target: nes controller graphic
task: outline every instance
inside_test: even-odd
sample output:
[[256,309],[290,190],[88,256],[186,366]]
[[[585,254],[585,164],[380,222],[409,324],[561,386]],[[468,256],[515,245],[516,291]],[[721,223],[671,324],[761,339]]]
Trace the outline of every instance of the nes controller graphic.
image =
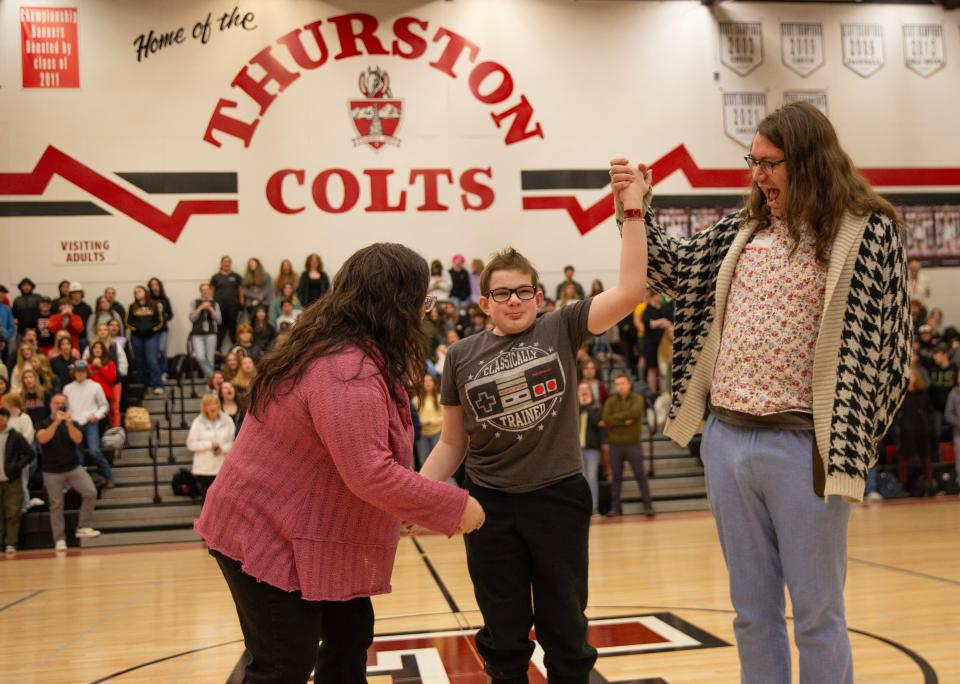
[[564,380],[558,354],[551,355],[529,361],[512,369],[501,371],[493,375],[476,379],[466,384],[465,388],[469,402],[474,408],[478,420],[491,420],[523,409],[546,400],[561,396],[564,390]]

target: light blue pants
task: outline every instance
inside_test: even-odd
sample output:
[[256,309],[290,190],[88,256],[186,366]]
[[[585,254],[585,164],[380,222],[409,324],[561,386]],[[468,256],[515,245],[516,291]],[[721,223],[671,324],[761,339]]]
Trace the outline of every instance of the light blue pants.
[[853,682],[852,655],[846,626],[843,593],[847,563],[847,530],[851,506],[834,495],[826,503],[814,493],[812,481],[812,431],[743,428],[723,423],[711,415],[704,430],[701,452],[705,467],[707,491],[728,570],[731,599],[737,614],[733,624],[738,646],[742,684],[790,684],[791,660],[785,616],[784,584],[789,592],[793,609],[795,640],[800,656],[800,680],[802,684],[848,684]]

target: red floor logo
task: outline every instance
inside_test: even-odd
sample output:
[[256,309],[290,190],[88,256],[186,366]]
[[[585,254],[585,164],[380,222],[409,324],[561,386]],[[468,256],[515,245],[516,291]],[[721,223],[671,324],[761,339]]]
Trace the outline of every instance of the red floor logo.
[[[482,669],[482,661],[475,649],[472,630],[452,630],[428,633],[378,636],[368,653],[368,676],[390,676],[393,681],[408,684],[485,684],[488,680]],[[722,647],[731,645],[670,613],[657,613],[596,620],[590,622],[588,637],[590,643],[597,648],[599,659],[591,680],[592,684],[666,684],[653,674],[639,672],[633,679],[608,681],[601,673],[604,658],[647,653]],[[535,647],[528,676],[531,684],[546,684],[546,671],[543,661],[544,652],[535,639],[535,632],[531,634]]]

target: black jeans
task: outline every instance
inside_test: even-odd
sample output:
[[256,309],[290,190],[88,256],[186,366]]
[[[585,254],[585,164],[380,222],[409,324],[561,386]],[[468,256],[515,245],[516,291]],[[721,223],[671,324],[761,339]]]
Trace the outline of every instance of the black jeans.
[[194,475],[195,478],[200,489],[200,499],[201,507],[203,506],[207,492],[215,480],[215,476],[199,475]]
[[344,601],[310,601],[302,599],[299,591],[288,592],[261,582],[243,572],[240,563],[211,550],[223,573],[236,605],[246,649],[237,668],[231,682],[295,684],[308,681],[311,671],[315,669],[315,683],[320,684],[353,684],[366,683],[367,650],[373,642],[374,615],[370,597],[365,597]]
[[484,488],[467,479],[466,488],[483,506],[487,518],[481,529],[465,536],[468,566],[477,599],[485,624],[476,637],[476,645],[485,662],[485,670],[496,682],[525,683],[534,645],[529,639],[531,627],[535,625],[537,639],[545,651],[544,661],[551,684],[587,684],[597,656],[596,650],[587,643],[587,620],[584,612],[587,602],[588,537],[592,500],[588,484],[580,473],[548,487],[530,493],[512,494]]
[[225,337],[229,337],[231,346],[236,344],[236,331],[240,310],[240,305],[238,301],[227,300],[218,302],[221,312],[221,322],[217,332],[217,351],[221,351]]

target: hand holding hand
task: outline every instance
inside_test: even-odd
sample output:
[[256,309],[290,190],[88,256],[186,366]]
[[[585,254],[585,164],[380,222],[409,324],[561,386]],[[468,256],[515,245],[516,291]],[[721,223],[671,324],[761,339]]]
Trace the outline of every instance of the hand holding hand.
[[644,209],[643,199],[652,185],[652,173],[646,164],[632,165],[626,157],[611,159],[610,166],[611,186],[616,200],[620,202],[627,209]]
[[461,518],[459,530],[464,533],[470,533],[480,528],[483,524],[485,520],[485,514],[480,504],[474,497],[469,496],[467,505]]

